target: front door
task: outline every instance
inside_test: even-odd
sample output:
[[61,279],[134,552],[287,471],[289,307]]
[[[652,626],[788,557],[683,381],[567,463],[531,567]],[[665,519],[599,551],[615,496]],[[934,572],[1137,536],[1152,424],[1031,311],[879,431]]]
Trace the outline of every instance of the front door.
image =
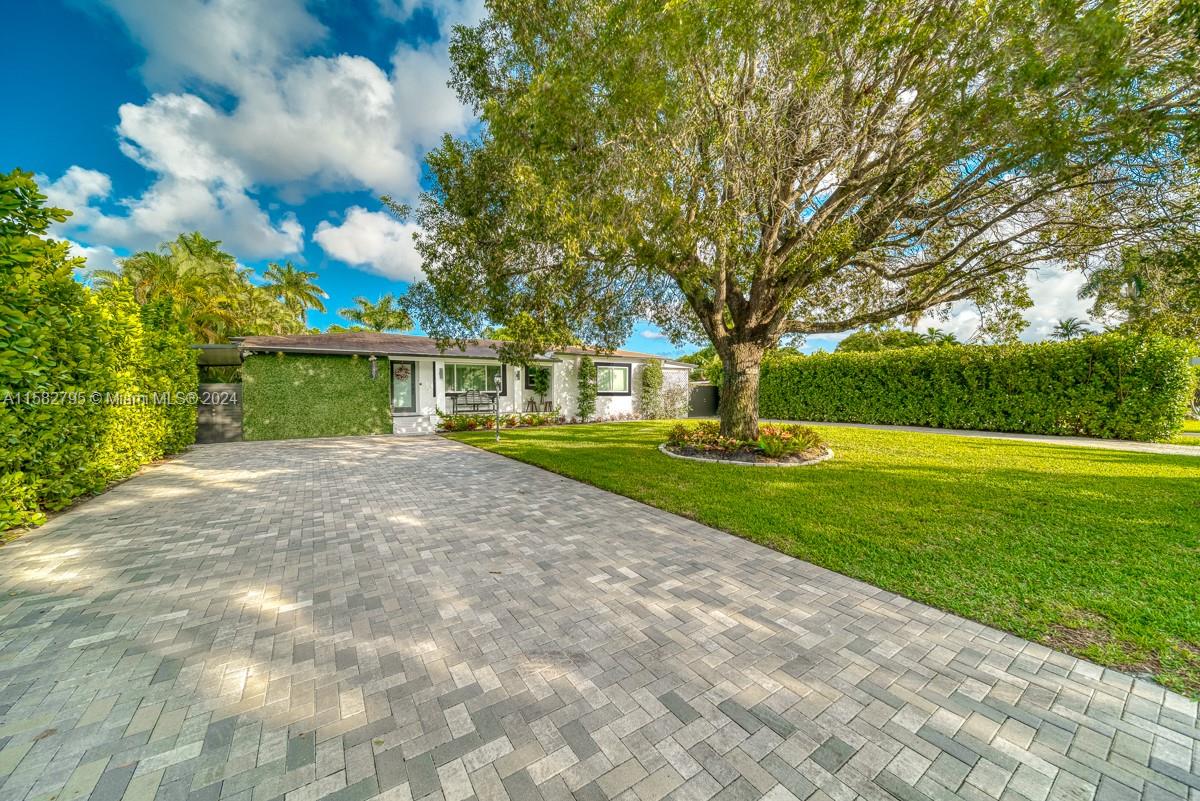
[[416,411],[416,363],[409,361],[395,361],[391,363],[393,388],[392,393],[393,407],[396,412],[407,412],[411,413]]

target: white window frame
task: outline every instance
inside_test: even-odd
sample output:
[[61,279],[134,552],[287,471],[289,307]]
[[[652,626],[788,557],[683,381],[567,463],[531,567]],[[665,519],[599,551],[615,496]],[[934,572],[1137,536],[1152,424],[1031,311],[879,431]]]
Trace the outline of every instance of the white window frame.
[[[595,366],[597,370],[597,396],[623,397],[632,395],[632,364],[626,363],[604,362],[596,362]],[[625,389],[622,391],[604,390],[600,389],[600,374],[604,369],[619,370],[625,371]]]
[[443,381],[445,394],[459,394],[470,390],[457,388],[458,369],[463,368],[481,368],[484,372],[484,388],[472,391],[495,392],[493,376],[489,371],[498,369],[502,380],[500,395],[507,396],[507,372],[505,365],[493,363],[477,363],[447,362],[444,364]]

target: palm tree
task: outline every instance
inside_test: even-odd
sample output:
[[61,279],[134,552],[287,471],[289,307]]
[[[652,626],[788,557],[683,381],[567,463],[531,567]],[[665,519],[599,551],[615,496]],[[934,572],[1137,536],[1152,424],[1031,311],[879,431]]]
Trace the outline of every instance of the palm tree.
[[1091,329],[1087,326],[1085,322],[1074,317],[1058,320],[1050,334],[1051,338],[1061,341],[1068,341],[1084,337],[1092,333]]
[[294,315],[293,310],[279,301],[270,289],[253,285],[247,281],[244,290],[238,297],[236,318],[242,330],[247,333],[275,335],[297,333],[303,330],[303,326]]
[[373,303],[361,296],[354,299],[356,307],[338,311],[342,317],[371,331],[379,332],[412,329],[413,321],[398,299],[389,293],[382,296],[377,302]]
[[[96,271],[93,284],[101,291],[119,283],[131,286],[136,300],[143,304],[160,297],[171,297],[197,342],[208,343],[224,342],[234,335],[293,333],[304,328],[294,304],[290,305],[277,298],[277,292],[254,285],[251,269],[239,267],[235,258],[221,249],[221,243],[195,232],[184,234],[152,251],[139,252],[121,261],[119,270]],[[277,275],[298,284],[295,277],[309,275],[288,266],[290,275],[281,267]],[[309,283],[314,292],[321,291]]]
[[264,289],[281,302],[296,316],[302,326],[306,324],[307,311],[311,309],[324,312],[325,307],[322,301],[329,296],[314,282],[319,277],[316,273],[296,269],[289,260],[282,266],[276,263],[270,263],[265,273],[267,281]]
[[950,345],[959,344],[955,334],[931,326],[922,337],[925,343],[935,345]]

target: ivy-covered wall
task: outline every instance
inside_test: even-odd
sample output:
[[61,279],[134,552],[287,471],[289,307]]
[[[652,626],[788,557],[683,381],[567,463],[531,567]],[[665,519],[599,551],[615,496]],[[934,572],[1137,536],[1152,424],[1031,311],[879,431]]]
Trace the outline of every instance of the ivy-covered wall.
[[1169,438],[1181,429],[1196,377],[1188,362],[1196,348],[1189,343],[1160,336],[1143,337],[1109,334],[1069,342],[996,346],[937,346],[875,352],[773,357],[764,362],[760,386],[760,415],[765,418],[908,425],[1154,441]]
[[380,359],[377,377],[372,380],[369,360],[356,356],[291,354],[249,355],[242,366],[243,438],[247,440],[268,440],[391,433],[392,429],[388,363]]

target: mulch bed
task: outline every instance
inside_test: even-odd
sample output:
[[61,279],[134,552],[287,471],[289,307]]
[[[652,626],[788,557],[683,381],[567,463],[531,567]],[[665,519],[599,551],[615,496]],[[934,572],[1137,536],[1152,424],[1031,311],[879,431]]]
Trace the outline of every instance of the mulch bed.
[[741,448],[735,451],[722,451],[701,449],[685,446],[663,445],[664,449],[673,454],[716,462],[733,462],[749,464],[765,464],[782,466],[807,464],[825,458],[830,452],[828,448],[818,448],[778,458],[771,458],[752,448]]

